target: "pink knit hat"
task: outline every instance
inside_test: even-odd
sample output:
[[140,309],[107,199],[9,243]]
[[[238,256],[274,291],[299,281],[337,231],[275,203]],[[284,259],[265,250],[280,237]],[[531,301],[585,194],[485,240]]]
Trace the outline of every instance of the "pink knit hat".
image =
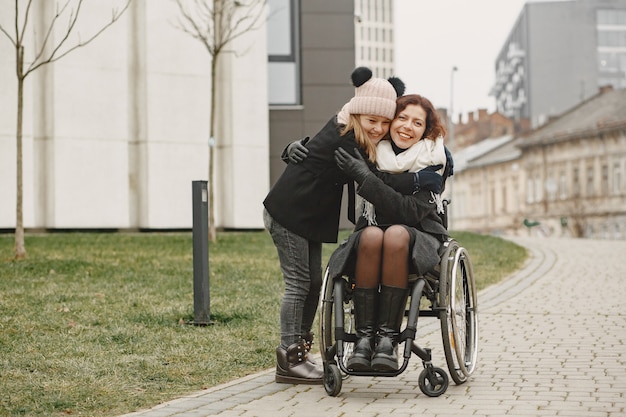
[[380,78],[373,78],[371,69],[365,67],[357,67],[350,76],[355,87],[355,96],[347,103],[346,108],[347,112],[351,114],[365,114],[381,116],[389,119],[393,119],[395,115],[396,105],[396,99],[404,93],[405,86],[401,80],[393,76],[387,80]]

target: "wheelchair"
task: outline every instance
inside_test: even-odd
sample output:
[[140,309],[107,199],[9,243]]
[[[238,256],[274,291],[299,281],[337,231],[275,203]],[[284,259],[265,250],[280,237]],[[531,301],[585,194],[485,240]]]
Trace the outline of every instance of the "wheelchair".
[[440,249],[441,261],[433,270],[422,276],[409,276],[409,296],[399,339],[398,350],[403,346],[403,361],[397,371],[388,372],[366,371],[355,371],[347,368],[346,363],[357,340],[352,295],[354,283],[350,277],[343,276],[330,279],[327,267],[322,285],[319,314],[320,328],[320,349],[324,371],[324,387],[328,395],[336,396],[340,393],[344,378],[350,375],[361,376],[392,377],[404,372],[407,368],[412,353],[422,360],[424,368],[418,379],[420,390],[429,397],[437,397],[446,392],[450,380],[444,369],[433,366],[431,349],[421,347],[415,342],[419,316],[439,318],[446,364],[452,380],[458,385],[465,383],[475,370],[478,348],[478,316],[476,287],[469,254],[455,239],[449,238]]

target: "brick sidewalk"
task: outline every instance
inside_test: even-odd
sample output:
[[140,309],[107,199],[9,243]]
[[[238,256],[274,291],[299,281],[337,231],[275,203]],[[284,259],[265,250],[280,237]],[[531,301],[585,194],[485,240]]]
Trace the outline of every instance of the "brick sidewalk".
[[[322,386],[300,386],[273,383],[274,371],[269,370],[169,402],[151,409],[125,415],[125,417],[208,416],[232,417],[236,416],[253,417],[354,416],[371,417],[392,415],[396,417],[425,415],[430,417],[459,416],[612,416],[626,416],[626,314],[623,306],[626,300],[626,263],[620,259],[626,252],[626,242],[576,239],[515,238],[515,242],[529,248],[532,256],[525,268],[506,281],[479,293],[479,352],[477,369],[467,383],[457,386],[452,382],[446,393],[436,399],[425,396],[418,387],[418,377],[422,367],[419,357],[413,357],[407,371],[395,378],[351,377],[345,381],[338,397],[329,397]],[[418,324],[418,341],[421,346],[433,348],[433,365],[446,369],[438,320],[423,317]]]

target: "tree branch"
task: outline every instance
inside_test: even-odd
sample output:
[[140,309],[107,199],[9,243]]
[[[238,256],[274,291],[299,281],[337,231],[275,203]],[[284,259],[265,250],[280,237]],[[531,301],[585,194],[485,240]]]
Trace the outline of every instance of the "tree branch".
[[[212,8],[207,0],[193,0],[192,4],[186,7],[183,3],[184,0],[175,0],[181,13],[183,21],[179,19],[178,28],[192,37],[202,42],[213,58],[219,54],[227,44],[251,30],[255,30],[262,19],[266,0],[251,0],[247,2],[234,0],[214,0]],[[240,8],[247,8],[250,12],[237,18],[236,14]]]
[[192,37],[200,41],[204,45],[211,56],[214,57],[215,52],[211,42],[212,36],[212,26],[209,22],[209,18],[213,15],[213,9],[202,1],[195,0],[193,8],[196,10],[196,13],[191,13],[181,2],[181,0],[175,0],[178,6],[184,21],[182,22],[178,18],[179,22],[178,28]]
[[16,36],[18,36],[18,44],[22,44],[27,26],[30,13],[30,9],[32,4],[32,0],[28,1],[25,13],[24,22],[23,24],[21,33],[18,32],[18,4],[18,0],[16,0],[16,8],[15,6],[16,14]]
[[[119,19],[128,8],[132,0],[127,0],[122,9],[118,12],[114,11],[111,20],[85,41],[78,41],[78,43],[61,53],[57,55],[63,45],[69,37],[77,21],[83,1],[84,0],[80,0],[76,8],[76,12],[72,11],[69,20],[68,28],[65,34],[48,57],[38,62],[34,60],[24,74],[24,77],[38,68],[44,65],[55,62],[59,60],[78,48],[83,47],[89,44]],[[54,17],[56,19],[58,15]]]
[[8,32],[0,25],[0,32],[4,33],[12,44],[13,44],[13,46],[17,48],[17,45],[16,40],[14,40]]
[[69,4],[70,0],[66,0],[68,1],[59,9],[58,4],[56,9],[57,9],[55,16],[51,20],[48,28],[44,37],[43,41],[30,66],[32,66],[41,59],[41,56],[45,53],[46,47],[54,28],[56,22],[64,12]]

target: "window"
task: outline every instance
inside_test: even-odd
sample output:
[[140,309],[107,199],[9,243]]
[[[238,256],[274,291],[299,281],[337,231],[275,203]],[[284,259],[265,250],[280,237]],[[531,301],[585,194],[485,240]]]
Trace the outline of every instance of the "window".
[[597,10],[597,24],[596,28],[597,34],[597,51],[598,85],[612,85],[616,88],[622,88],[626,87],[626,78],[624,74],[626,67],[626,10],[609,9]]
[[598,46],[620,47],[626,46],[626,31],[620,30],[621,31],[611,30],[612,31],[598,30]]
[[543,188],[541,182],[541,177],[539,173],[537,173],[535,177],[534,184],[534,188],[535,194],[534,201],[539,202],[543,200],[543,196],[542,194]]
[[560,199],[566,199],[567,197],[567,180],[565,171],[561,171],[559,175],[559,195]]
[[455,215],[459,218],[463,219],[462,218],[466,217],[466,193],[464,192],[459,192],[457,196],[457,200],[455,203],[455,210],[456,208]]
[[546,193],[547,193],[546,199],[549,201],[554,201],[556,198],[558,189],[558,185],[556,179],[555,181],[554,175],[552,171],[550,171],[548,175],[548,177],[545,184]]
[[529,177],[527,181],[527,203],[529,203],[529,204],[534,202],[534,184],[532,178]]
[[297,0],[269,0],[269,17],[267,22],[268,42],[268,96],[270,105],[301,105],[301,96],[299,50],[298,4]]
[[619,162],[615,162],[613,166],[613,182],[612,191],[614,195],[620,195],[622,191],[622,174],[621,165]]
[[616,10],[602,9],[597,11],[597,25],[626,25],[626,10]]
[[594,185],[594,169],[592,165],[588,165],[590,166],[587,166],[587,177],[586,192],[586,196],[592,196],[595,194]]
[[608,166],[607,164],[603,164],[601,170],[601,192],[603,196],[607,196],[609,192],[608,178],[609,178],[608,170]]
[[480,191],[483,184],[472,181],[470,184],[469,190],[467,198],[467,212],[469,216],[480,214],[482,214],[482,210],[483,204],[481,200]]

